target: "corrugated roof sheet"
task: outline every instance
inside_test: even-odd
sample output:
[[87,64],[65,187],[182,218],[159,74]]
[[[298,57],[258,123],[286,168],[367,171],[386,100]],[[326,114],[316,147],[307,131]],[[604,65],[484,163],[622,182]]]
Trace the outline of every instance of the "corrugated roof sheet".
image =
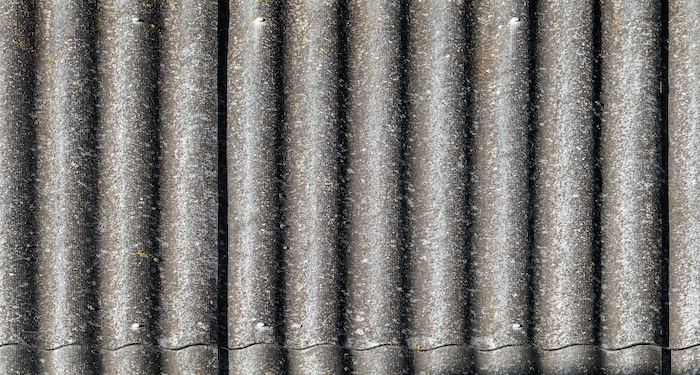
[[0,374],[581,374],[700,374],[700,135],[700,8],[692,0],[230,0],[5,0],[0,3],[0,257]]

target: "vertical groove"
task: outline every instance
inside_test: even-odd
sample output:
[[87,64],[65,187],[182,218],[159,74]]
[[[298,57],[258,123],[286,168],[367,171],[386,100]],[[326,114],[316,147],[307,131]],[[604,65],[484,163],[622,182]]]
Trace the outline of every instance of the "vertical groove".
[[[700,258],[700,214],[696,211],[700,204],[700,153],[700,80],[700,63],[700,44],[696,43],[700,35],[700,10],[695,3],[682,0],[670,0],[669,5],[669,26],[668,77],[669,81],[668,104],[668,166],[669,188],[668,195],[669,217],[669,311],[670,315],[669,344],[670,348],[683,348],[700,344]],[[674,374],[696,373],[700,367],[695,358],[673,354]]]
[[[660,72],[659,3],[655,1],[604,0],[602,4],[602,101],[604,108],[601,133],[602,179],[601,235],[602,247],[601,346],[608,349],[619,348],[639,343],[661,344],[661,276],[662,258],[660,197],[662,187],[660,114],[658,97]],[[611,371],[624,363],[608,363]]]
[[594,271],[593,275],[595,292],[594,299],[594,337],[596,346],[600,346],[601,318],[601,284],[602,272],[601,259],[602,255],[601,224],[602,188],[601,145],[602,115],[603,109],[601,100],[602,82],[602,47],[601,0],[593,0],[593,23],[592,27],[594,60],[593,61],[593,73],[594,81],[593,106],[594,116],[593,134],[594,142],[593,149],[594,167],[593,174],[594,192],[593,215],[593,251]]
[[[229,11],[230,7],[229,0],[218,0],[217,39],[217,94],[218,150],[217,177],[218,191],[218,278],[217,302],[218,310],[218,330],[217,345],[221,347],[229,347],[228,340],[229,333],[228,324],[228,284],[229,272],[228,249],[228,186],[227,153],[228,101],[227,97],[228,85],[228,62],[229,39],[228,35],[230,27],[229,22],[230,16]],[[225,350],[219,350],[219,375],[230,374],[229,352]]]
[[414,349],[431,349],[442,345],[466,343],[467,318],[466,303],[466,183],[466,118],[467,112],[465,62],[466,55],[465,6],[463,1],[435,1],[409,1],[408,6],[408,102],[407,155],[409,235],[408,241],[410,264],[408,273],[410,305],[408,319],[410,330],[407,344]]
[[100,307],[101,345],[108,348],[115,348],[134,343],[155,344],[156,330],[154,316],[158,258],[156,254],[155,231],[155,164],[157,132],[157,104],[156,100],[157,70],[156,50],[157,32],[153,26],[155,22],[154,5],[138,1],[113,1],[100,2],[99,75],[99,190]]
[[[162,100],[161,122],[160,219],[160,233],[162,286],[161,293],[161,335],[158,344],[167,348],[180,348],[187,345],[216,343],[218,332],[218,242],[217,227],[218,198],[217,173],[218,169],[217,108],[217,3],[213,0],[194,2],[180,0],[163,3],[163,17],[162,30],[161,96]],[[208,363],[218,356],[217,351],[202,351],[202,357],[197,357],[196,363]]]
[[279,78],[277,72],[280,24],[275,2],[269,1],[252,2],[244,1],[231,1],[231,22],[229,44],[229,83],[228,104],[229,124],[227,145],[228,149],[229,233],[229,348],[236,348],[258,343],[279,343],[277,321],[278,296],[276,292],[278,275],[279,222],[277,180],[277,141],[280,125],[280,111]]
[[[95,2],[86,0],[49,0],[40,3],[38,11],[38,91],[37,108],[38,194],[37,198],[38,242],[38,286],[40,347],[51,348],[73,343],[95,346],[96,302],[94,294],[96,252],[95,247],[96,167],[95,144],[95,95],[94,32],[91,21],[95,15]],[[79,355],[51,356],[45,365],[49,368],[64,369],[75,367],[75,373],[97,371],[98,362],[94,352],[86,352]]]
[[[348,99],[347,118],[348,160],[347,178],[349,187],[347,206],[348,233],[347,256],[348,261],[347,330],[347,347],[354,349],[365,349],[384,344],[401,344],[402,314],[401,296],[402,292],[401,265],[400,216],[399,180],[402,131],[400,113],[401,66],[400,25],[401,6],[397,0],[371,2],[349,1],[348,58]],[[374,367],[376,373],[388,373]]]
[[529,89],[528,76],[528,2],[508,2],[484,1],[475,5],[474,15],[473,88],[473,167],[471,179],[473,188],[472,204],[473,214],[470,280],[471,342],[477,349],[492,349],[500,346],[528,344],[528,260],[529,256],[528,219],[529,202],[528,189],[528,118]]
[[537,61],[537,112],[535,214],[535,270],[536,318],[535,342],[538,347],[553,349],[575,344],[595,344],[594,315],[593,253],[594,167],[595,161],[593,157],[594,140],[592,26],[593,5],[592,1],[540,1]]
[[[35,155],[34,122],[31,117],[34,101],[35,42],[33,37],[35,16],[32,1],[7,1],[0,3],[0,27],[3,31],[0,35],[0,197],[0,295],[0,344],[16,343],[27,345],[36,345],[36,329],[33,279],[36,259],[33,217],[35,166]],[[19,358],[31,358],[32,353],[23,349],[7,349],[6,354],[0,355],[0,369],[11,369],[21,373],[30,372],[27,361],[20,362]]]
[[[285,239],[284,248],[285,294],[284,298],[286,347],[302,348],[317,344],[337,344],[339,340],[339,276],[342,266],[339,262],[338,237],[338,176],[339,96],[338,79],[339,75],[338,4],[335,0],[314,0],[310,1],[290,0],[286,5],[285,23],[284,80],[286,118],[283,131],[285,142],[284,174],[284,211]],[[303,373],[304,369],[319,369],[342,362],[342,352],[322,349],[323,355],[306,357],[317,351],[305,351],[290,357],[289,368],[291,373]]]

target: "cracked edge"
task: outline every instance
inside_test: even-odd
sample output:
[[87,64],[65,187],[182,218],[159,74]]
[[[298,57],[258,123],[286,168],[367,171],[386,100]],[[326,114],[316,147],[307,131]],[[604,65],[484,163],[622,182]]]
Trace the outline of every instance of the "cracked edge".
[[[639,344],[611,350],[585,344],[577,344],[555,349],[543,349],[528,345],[510,345],[483,351],[467,345],[446,345],[423,350],[411,349],[407,346],[387,344],[364,349],[354,349],[335,344],[319,344],[302,348],[287,348],[277,344],[259,343],[235,349],[212,345],[196,344],[175,348],[164,348],[153,345],[135,343],[122,346],[113,349],[79,344],[69,344],[47,350],[16,343],[0,344],[0,372],[5,373],[71,373],[75,366],[98,366],[116,374],[130,374],[136,368],[140,374],[157,372],[218,374],[222,365],[234,374],[267,373],[288,373],[292,375],[314,373],[345,373],[349,367],[354,373],[375,373],[398,374],[404,373],[497,374],[503,373],[526,374],[534,367],[542,374],[581,373],[597,373],[603,368],[606,374],[661,374],[664,363],[664,350],[671,350],[673,358],[685,359],[688,366],[696,366],[695,358],[700,358],[700,345],[689,348],[673,349],[651,344]],[[98,370],[86,367],[84,374]]]
[[112,348],[95,345],[88,345],[77,343],[64,344],[53,348],[43,348],[17,343],[6,343],[0,344],[0,348],[11,346],[15,346],[25,348],[29,350],[44,352],[56,351],[68,347],[82,347],[94,350],[115,352],[130,347],[142,347],[166,351],[178,351],[195,347],[204,347],[232,352],[247,349],[251,347],[264,345],[278,348],[282,350],[291,351],[302,351],[312,349],[319,347],[336,347],[340,349],[355,352],[369,351],[381,348],[394,348],[406,350],[417,353],[428,352],[449,347],[458,347],[476,351],[477,352],[492,352],[508,348],[519,348],[535,350],[539,352],[554,352],[567,349],[574,347],[584,347],[605,352],[614,352],[639,347],[647,347],[676,352],[694,349],[700,353],[700,344],[696,344],[680,348],[676,348],[668,347],[656,344],[644,343],[636,343],[617,348],[605,348],[597,345],[587,344],[571,344],[555,348],[544,348],[531,345],[505,345],[493,348],[485,349],[481,349],[470,345],[456,344],[448,344],[436,346],[431,348],[421,349],[412,348],[404,345],[388,344],[380,344],[365,348],[355,348],[336,344],[322,343],[301,347],[287,347],[273,343],[259,342],[233,348],[221,346],[205,344],[190,344],[175,348],[170,348],[147,344],[139,343],[131,343]]

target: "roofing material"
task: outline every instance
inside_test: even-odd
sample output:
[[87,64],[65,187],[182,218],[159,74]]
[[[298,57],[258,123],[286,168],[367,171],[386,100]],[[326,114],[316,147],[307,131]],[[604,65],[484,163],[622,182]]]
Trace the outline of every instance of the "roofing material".
[[9,0],[0,4],[0,192],[0,305],[0,373],[136,373],[193,374],[322,373],[387,374],[538,373],[682,374],[699,372],[696,294],[698,266],[694,256],[696,183],[696,56],[697,13],[690,1],[596,1],[302,0],[276,1]]

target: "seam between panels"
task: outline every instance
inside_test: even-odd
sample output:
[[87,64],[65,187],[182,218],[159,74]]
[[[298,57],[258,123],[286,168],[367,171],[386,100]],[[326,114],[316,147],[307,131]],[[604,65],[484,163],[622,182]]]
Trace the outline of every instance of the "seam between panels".
[[176,348],[167,348],[154,345],[138,343],[127,344],[113,348],[75,343],[61,345],[53,348],[40,348],[18,343],[6,343],[0,345],[0,349],[13,346],[20,347],[30,350],[42,352],[51,352],[70,347],[78,347],[91,349],[101,351],[116,352],[131,347],[139,347],[148,348],[161,351],[174,352],[194,348],[206,348],[231,352],[239,351],[258,346],[271,346],[288,351],[303,351],[321,347],[328,347],[337,348],[353,352],[365,352],[383,348],[394,348],[401,349],[416,353],[424,353],[446,348],[463,348],[475,351],[481,353],[487,353],[512,348],[530,349],[545,353],[548,352],[554,352],[575,347],[586,347],[605,352],[616,352],[639,347],[645,347],[656,348],[667,351],[676,352],[692,349],[699,348],[700,344],[679,348],[671,348],[656,344],[640,343],[630,345],[618,348],[603,348],[597,345],[585,344],[573,344],[551,349],[538,347],[531,345],[505,345],[490,349],[479,349],[470,345],[452,344],[443,345],[425,349],[418,349],[409,347],[404,345],[386,344],[381,344],[367,348],[356,348],[335,344],[326,344],[322,343],[299,348],[289,347],[285,347],[278,344],[266,343],[256,343],[234,348],[204,344],[192,344]]

